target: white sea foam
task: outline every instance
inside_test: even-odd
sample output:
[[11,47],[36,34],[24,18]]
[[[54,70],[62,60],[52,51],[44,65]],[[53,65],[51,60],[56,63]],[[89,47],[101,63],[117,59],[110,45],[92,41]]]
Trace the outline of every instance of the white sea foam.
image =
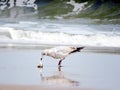
[[83,11],[84,6],[88,3],[87,2],[81,3],[77,3],[73,0],[71,0],[68,2],[66,3],[69,4],[73,6],[74,8],[73,7],[73,12],[79,13],[82,9]]
[[[35,9],[36,11],[38,7],[37,6],[34,2],[36,1],[34,0],[16,0],[16,2],[13,0],[9,0],[9,7],[7,4],[7,0],[5,0],[3,4],[1,1],[2,5],[0,7],[1,10],[4,10],[6,7],[11,8],[15,6],[23,7],[31,7]],[[17,5],[15,5],[15,4],[16,4]]]
[[92,34],[69,34],[61,32],[51,32],[34,31],[17,30],[16,30],[12,28],[7,28],[1,27],[0,30],[0,41],[2,41],[4,40],[5,43],[5,40],[11,42],[21,43],[25,44],[23,43],[44,44],[49,44],[47,45],[51,44],[70,45],[74,45],[91,46],[95,46],[99,47],[97,46],[113,47],[120,47],[120,36],[118,35],[113,35],[101,34],[103,33],[99,34],[100,33]]
[[87,9],[86,7],[85,9],[85,5],[89,2],[79,3],[77,3],[73,0],[69,0],[71,1],[65,3],[69,4],[73,6],[73,8],[72,12],[69,12],[69,13],[58,16],[55,16],[55,18],[60,19],[62,19],[67,16],[79,14],[81,11]]
[[86,24],[82,24],[80,23],[84,21],[80,20],[64,21],[65,20],[59,21],[52,21],[46,20],[42,21],[42,20],[40,21],[21,21],[10,23],[12,22],[6,22],[0,25],[0,43],[18,43],[23,45],[26,44],[32,44],[36,45],[41,44],[45,44],[52,45],[50,44],[59,45],[74,45],[91,46],[95,46],[99,47],[103,46],[108,47],[120,47],[120,25],[104,25]]

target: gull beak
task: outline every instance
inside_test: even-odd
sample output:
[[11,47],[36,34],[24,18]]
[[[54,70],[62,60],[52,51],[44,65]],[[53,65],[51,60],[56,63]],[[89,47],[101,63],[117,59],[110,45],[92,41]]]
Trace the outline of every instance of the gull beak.
[[41,54],[41,59],[39,60],[42,60],[44,55],[46,54],[44,53]]
[[42,60],[42,56],[41,59],[39,60]]

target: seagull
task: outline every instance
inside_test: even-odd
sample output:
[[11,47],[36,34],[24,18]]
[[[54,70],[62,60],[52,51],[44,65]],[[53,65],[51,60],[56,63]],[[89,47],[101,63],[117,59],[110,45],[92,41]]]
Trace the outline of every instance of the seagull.
[[[58,59],[59,61],[58,66],[61,67],[61,63],[68,55],[76,52],[80,52],[82,48],[83,50],[84,47],[68,46],[56,46],[58,47],[49,48],[51,49],[46,49],[41,52],[42,57],[41,58],[41,62],[43,60],[43,56],[46,56],[44,55],[52,57],[55,59]],[[43,65],[40,61],[40,66],[39,64],[38,68],[43,68]]]

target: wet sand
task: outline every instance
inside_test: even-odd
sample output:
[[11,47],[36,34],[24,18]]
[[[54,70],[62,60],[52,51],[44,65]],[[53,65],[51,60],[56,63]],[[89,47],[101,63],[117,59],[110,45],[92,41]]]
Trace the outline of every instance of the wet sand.
[[120,69],[119,71],[120,65],[120,55],[118,54],[102,53],[82,52],[73,54],[67,57],[62,63],[63,67],[59,68],[57,66],[58,61],[50,57],[44,57],[43,62],[44,67],[41,71],[37,66],[39,65],[39,61],[41,56],[40,52],[42,51],[40,50],[27,50],[23,49],[19,50],[13,49],[0,49],[0,90],[36,90],[40,89],[47,90],[56,89],[54,90],[59,90],[63,89],[64,90],[68,89],[73,90],[120,90],[120,85],[119,87],[120,79]]
[[20,86],[16,85],[2,85],[1,87],[0,85],[0,90],[69,90],[67,89],[72,90],[97,90],[99,89],[94,89],[90,88],[92,89],[88,88],[90,89],[86,88],[76,88],[74,87],[75,88],[70,88],[66,87],[68,88],[64,87],[48,87],[34,86],[30,85],[32,86],[27,86],[23,85],[23,86],[18,85]]

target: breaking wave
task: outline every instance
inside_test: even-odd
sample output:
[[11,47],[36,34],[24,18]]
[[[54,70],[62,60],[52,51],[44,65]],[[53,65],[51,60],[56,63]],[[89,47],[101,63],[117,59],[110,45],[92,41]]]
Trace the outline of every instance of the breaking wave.
[[108,47],[120,47],[120,36],[118,35],[111,34],[113,35],[111,35],[103,33],[85,34],[73,34],[62,32],[46,32],[34,30],[35,31],[27,30],[20,30],[8,27],[0,27],[0,43],[12,43],[10,44],[15,43],[26,44],[30,45],[29,44],[39,45],[38,44],[57,45],[55,44],[62,45],[78,45],[87,46]]

